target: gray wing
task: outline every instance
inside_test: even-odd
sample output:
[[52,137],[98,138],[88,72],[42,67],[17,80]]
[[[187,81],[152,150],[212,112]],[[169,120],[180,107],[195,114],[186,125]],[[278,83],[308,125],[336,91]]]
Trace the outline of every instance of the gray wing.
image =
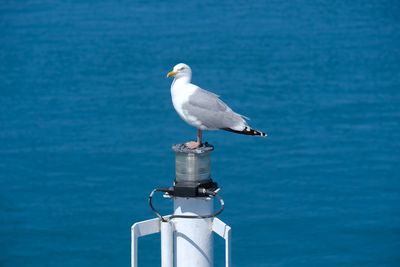
[[190,96],[189,101],[183,105],[183,112],[187,115],[196,117],[203,125],[210,129],[218,129],[227,128],[241,130],[248,125],[241,114],[236,113],[230,108],[216,95],[200,88],[198,88],[194,94]]

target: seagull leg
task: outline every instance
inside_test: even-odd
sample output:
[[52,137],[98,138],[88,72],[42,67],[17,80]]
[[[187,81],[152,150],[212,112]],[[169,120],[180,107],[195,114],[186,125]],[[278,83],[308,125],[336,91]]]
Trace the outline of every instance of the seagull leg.
[[202,130],[200,129],[198,129],[198,133],[197,140],[198,147],[200,147],[202,144]]
[[197,142],[193,141],[192,141],[185,143],[185,146],[189,148],[190,149],[195,149],[201,146],[202,144],[202,130],[198,129]]

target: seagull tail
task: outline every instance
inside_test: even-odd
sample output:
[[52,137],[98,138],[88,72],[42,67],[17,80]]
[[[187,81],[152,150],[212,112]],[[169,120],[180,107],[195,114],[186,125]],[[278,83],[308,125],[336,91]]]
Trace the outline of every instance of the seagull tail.
[[229,128],[223,128],[223,130],[232,132],[240,134],[256,136],[266,137],[267,135],[266,133],[253,129],[247,126],[242,130],[240,131]]

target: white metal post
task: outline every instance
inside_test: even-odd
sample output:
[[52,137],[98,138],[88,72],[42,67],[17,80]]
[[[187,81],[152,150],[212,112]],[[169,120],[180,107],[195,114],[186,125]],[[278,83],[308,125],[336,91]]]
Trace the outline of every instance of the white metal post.
[[[183,222],[180,220],[189,220],[191,221],[199,219],[184,219],[176,218],[171,221],[163,222],[158,218],[153,219],[136,223],[132,227],[131,267],[138,267],[138,238],[144,236],[160,232],[161,230],[161,241],[162,267],[173,266],[173,258],[175,254],[173,250],[177,250],[173,243],[174,237],[174,221]],[[217,218],[212,218],[212,231],[219,235],[221,237],[225,239],[225,267],[231,267],[231,227],[226,224]],[[187,228],[188,222],[184,223]],[[169,218],[169,216],[165,216],[165,218]],[[181,227],[182,231],[185,227]],[[212,238],[210,242],[213,242]],[[182,225],[182,223],[177,225]]]
[[[203,267],[209,267],[213,266],[213,248],[212,225],[212,219],[199,219],[175,218],[171,220],[174,222],[175,234],[175,248],[174,250],[176,267],[186,267],[190,266]],[[206,198],[186,198],[176,197],[174,200],[174,215],[200,215],[211,214],[213,211],[213,203],[212,199]]]

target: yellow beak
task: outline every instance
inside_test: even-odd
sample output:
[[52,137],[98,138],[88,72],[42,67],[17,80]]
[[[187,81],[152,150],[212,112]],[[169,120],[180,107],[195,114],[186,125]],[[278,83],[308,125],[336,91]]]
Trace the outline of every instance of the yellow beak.
[[169,71],[171,72],[168,72],[167,77],[172,77],[176,75],[177,73],[173,71]]

